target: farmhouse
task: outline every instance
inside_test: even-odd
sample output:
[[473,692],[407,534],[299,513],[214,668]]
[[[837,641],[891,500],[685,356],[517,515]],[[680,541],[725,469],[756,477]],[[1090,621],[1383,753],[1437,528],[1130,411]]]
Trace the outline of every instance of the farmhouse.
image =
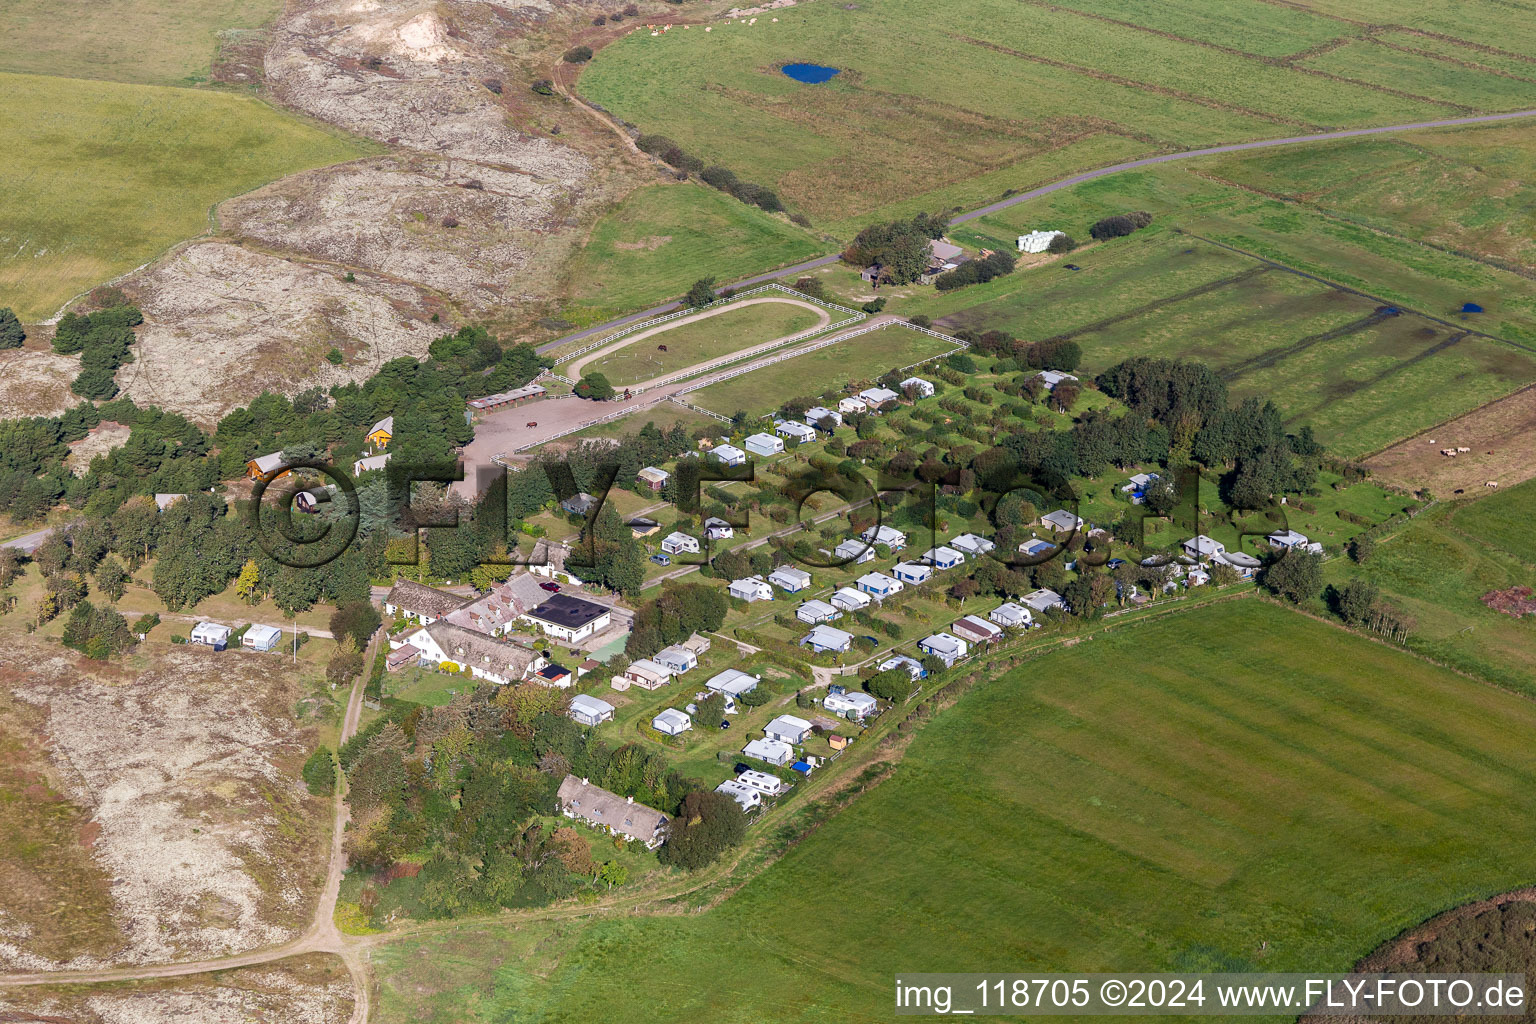
[[773,571],[768,577],[768,581],[788,593],[796,593],[809,587],[812,581],[811,574],[801,569],[789,566],[781,566]]
[[543,603],[521,616],[551,636],[572,644],[578,643],[608,628],[611,622],[611,611],[607,606],[564,594],[555,594]]
[[1053,608],[1066,611],[1067,605],[1058,593],[1049,589],[1041,589],[1021,598],[1022,603],[1033,612],[1037,614],[1043,614]]
[[1038,373],[1034,376],[1043,382],[1046,391],[1052,391],[1061,383],[1065,381],[1077,382],[1078,378],[1071,374],[1059,371],[1047,370]]
[[394,424],[394,417],[390,415],[375,423],[370,429],[366,437],[367,443],[375,449],[383,449],[387,447],[393,436]]
[[643,486],[654,492],[661,491],[670,475],[667,471],[651,466],[647,466],[638,471],[636,475],[637,481]]
[[845,692],[839,693],[829,693],[823,700],[823,708],[827,711],[855,721],[861,720],[876,710],[878,703],[876,699],[870,695],[859,691]]
[[191,631],[188,640],[189,644],[209,646],[221,651],[226,649],[228,639],[232,632],[231,628],[221,624],[209,622],[198,622]]
[[878,555],[872,544],[858,539],[848,539],[838,544],[832,553],[839,559],[848,560],[855,565],[861,564],[875,559]]
[[956,621],[951,628],[956,635],[968,641],[976,643],[988,643],[1003,639],[1004,633],[999,626],[973,615],[967,615]]
[[791,439],[803,444],[815,441],[817,436],[816,429],[808,424],[795,421],[785,421],[777,425],[776,432],[782,438]]
[[857,588],[877,599],[883,599],[904,589],[904,585],[898,580],[878,572],[873,572],[861,577],[856,581]]
[[1029,609],[1010,602],[1001,605],[988,613],[988,618],[999,625],[1008,628],[1020,628],[1029,626],[1032,620],[1032,615]]
[[771,739],[755,739],[746,744],[742,751],[745,756],[763,761],[774,766],[782,766],[788,763],[794,756],[794,750],[789,744]]
[[729,539],[734,536],[733,526],[723,518],[715,517],[707,517],[703,524],[706,536],[709,540],[718,540]]
[[796,610],[796,615],[799,620],[812,625],[835,620],[841,616],[841,612],[833,605],[823,601],[813,599],[805,602]]
[[905,584],[916,585],[926,582],[932,575],[934,570],[932,566],[924,564],[901,562],[893,566],[892,575]]
[[672,674],[666,667],[650,659],[637,659],[611,680],[612,689],[620,691],[626,690],[632,685],[649,691],[658,689],[669,682]]
[[789,788],[787,783],[772,774],[752,769],[748,769],[742,772],[736,777],[736,781],[766,795],[775,796],[785,792]]
[[690,650],[679,645],[674,645],[663,649],[654,656],[653,660],[671,670],[674,675],[684,675],[698,664],[697,656]]
[[978,557],[994,550],[995,546],[994,542],[984,537],[969,533],[958,536],[949,541],[948,547],[961,552],[970,557]]
[[722,782],[716,787],[715,791],[730,796],[737,801],[743,811],[749,811],[754,808],[761,805],[763,794],[758,790],[745,785],[734,779],[729,779]]
[[924,653],[937,658],[944,662],[946,666],[951,666],[967,652],[968,646],[965,641],[946,633],[937,633],[924,638],[917,646]]
[[471,408],[482,411],[508,405],[517,405],[544,396],[547,392],[543,386],[536,384],[530,384],[517,389],[468,400],[466,404]]
[[934,239],[929,241],[930,255],[929,265],[930,269],[953,269],[960,262],[965,262],[961,258],[963,251],[961,247],[940,239]]
[[254,624],[249,626],[241,639],[241,647],[265,652],[274,650],[283,637],[281,629],[268,625]]
[[387,615],[413,619],[424,626],[467,603],[464,598],[438,590],[410,580],[398,579],[384,599],[383,608]]
[[585,492],[579,492],[574,495],[560,501],[559,507],[570,515],[579,516],[586,516],[597,503],[597,498]]
[[698,539],[681,532],[673,532],[663,539],[661,546],[662,551],[669,554],[688,553],[700,553],[700,543]]
[[845,611],[858,611],[867,607],[872,603],[872,599],[868,594],[856,589],[848,587],[844,587],[837,590],[829,600],[832,605]]
[[432,666],[453,665],[469,670],[473,677],[501,685],[511,684],[529,679],[547,662],[538,653],[523,645],[499,639],[444,621],[437,621],[405,637],[405,642],[419,651],[421,663]]
[[860,398],[856,397],[847,397],[839,400],[839,412],[844,415],[863,413],[868,412],[868,404]]
[[359,476],[365,472],[384,469],[392,457],[392,453],[386,452],[382,454],[365,457],[355,461],[352,468],[354,476]]
[[1223,544],[1205,535],[1199,535],[1183,542],[1182,547],[1187,556],[1201,561],[1225,554],[1226,550]]
[[946,570],[963,564],[966,558],[962,553],[947,546],[941,546],[928,550],[922,557],[922,561],[938,570]]
[[154,498],[157,509],[157,511],[162,512],[179,501],[183,500],[188,496],[184,493],[155,493]]
[[881,525],[868,528],[860,535],[862,540],[874,544],[883,544],[893,551],[899,550],[905,546],[907,538],[902,532],[888,526]]
[[1036,254],[1046,252],[1055,238],[1064,236],[1064,232],[1053,230],[1034,230],[1028,233],[1018,236],[1017,245],[1019,251],[1029,254]]
[[914,376],[901,381],[898,386],[902,393],[906,394],[916,399],[931,397],[935,394],[935,387],[931,382]]
[[765,457],[775,455],[784,451],[784,442],[781,438],[765,433],[756,433],[746,438],[743,445],[747,451],[759,456]]
[[1057,532],[1069,532],[1074,531],[1082,527],[1084,520],[1073,513],[1063,509],[1060,509],[1041,517],[1041,522]]
[[749,602],[753,602],[761,600],[772,600],[773,595],[771,586],[759,576],[732,581],[727,590],[730,596]]
[[691,729],[691,720],[688,714],[671,708],[662,711],[653,718],[652,727],[657,731],[667,735],[676,736]]
[[1154,481],[1161,479],[1160,475],[1155,473],[1133,474],[1126,484],[1121,486],[1120,491],[1128,493],[1142,491]]
[[792,745],[799,745],[812,732],[812,723],[806,720],[793,715],[784,714],[775,718],[764,727],[765,736],[769,739]]
[[511,630],[515,623],[529,610],[541,605],[549,595],[541,589],[537,579],[529,573],[520,574],[492,587],[488,593],[448,612],[443,619],[454,624],[492,636],[499,636]]
[[571,698],[568,714],[575,722],[590,727],[594,727],[613,718],[615,710],[614,706],[600,699],[584,694],[577,694]]
[[730,698],[738,697],[756,688],[760,678],[738,669],[728,669],[709,679],[706,685],[708,690],[722,694]]
[[914,681],[927,677],[928,672],[919,660],[906,655],[897,654],[880,663],[877,667],[877,671],[882,672],[898,668],[904,669]]
[[730,444],[720,444],[710,452],[711,456],[727,467],[742,466],[746,460],[746,452]]
[[568,817],[585,821],[592,825],[643,843],[650,849],[658,848],[664,840],[667,817],[661,812],[591,784],[586,780],[568,774],[559,787],[557,801],[562,814]]
[[1237,570],[1241,578],[1246,580],[1254,578],[1256,571],[1262,566],[1262,562],[1256,557],[1240,552],[1225,551],[1215,557],[1215,561],[1222,562]]
[[877,410],[885,404],[897,401],[901,396],[897,393],[885,388],[875,387],[860,392],[858,396],[865,403],[867,408],[871,410]]
[[806,410],[805,419],[808,424],[830,431],[833,427],[842,425],[842,415],[838,412],[819,405]]
[[815,653],[836,652],[845,652],[850,649],[853,638],[852,634],[826,625],[816,625],[800,642],[800,646],[809,646]]

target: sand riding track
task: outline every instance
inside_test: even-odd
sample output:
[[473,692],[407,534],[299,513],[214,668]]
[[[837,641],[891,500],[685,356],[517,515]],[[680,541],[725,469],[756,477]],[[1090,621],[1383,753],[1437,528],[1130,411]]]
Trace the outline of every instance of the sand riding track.
[[[627,336],[616,343],[583,355],[560,370],[563,375],[578,380],[585,365],[607,358],[618,351],[654,335],[752,305],[764,303],[778,303],[805,308],[816,314],[819,320],[810,331],[826,327],[830,322],[830,314],[825,308],[804,300],[775,296],[764,296],[731,303],[691,316],[682,318]],[[718,356],[689,367],[669,372],[645,382],[629,386],[638,389],[650,388],[660,381],[684,376],[703,369],[723,358]],[[783,336],[729,354],[734,358],[746,358],[779,346],[794,334]]]

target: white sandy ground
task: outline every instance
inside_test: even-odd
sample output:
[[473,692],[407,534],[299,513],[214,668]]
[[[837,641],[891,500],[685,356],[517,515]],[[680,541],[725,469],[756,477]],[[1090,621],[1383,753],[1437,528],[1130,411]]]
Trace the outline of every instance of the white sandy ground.
[[[92,854],[112,878],[113,914],[124,935],[124,947],[105,959],[82,957],[60,965],[27,951],[25,929],[0,919],[0,963],[14,970],[84,970],[115,964],[145,964],[228,954],[291,940],[298,931],[274,922],[267,911],[274,906],[299,909],[314,899],[315,868],[301,871],[269,857],[271,838],[281,826],[260,789],[301,799],[302,786],[275,767],[278,755],[303,752],[298,728],[288,719],[271,717],[262,686],[242,686],[209,662],[206,652],[171,649],[150,670],[118,686],[79,676],[61,653],[30,664],[32,681],[17,688],[15,696],[45,710],[50,757],[68,799],[89,811],[100,829]],[[277,891],[265,895],[251,874],[257,869],[273,879]]]
[[260,971],[245,976],[254,988],[231,985],[194,986],[181,990],[109,990],[90,993],[75,1001],[46,996],[33,998],[24,993],[0,995],[0,1012],[10,1011],[81,1024],[212,1024],[218,1022],[262,1022],[266,1024],[346,1024],[353,1011],[353,993],[344,979],[323,984],[302,983],[279,971]]

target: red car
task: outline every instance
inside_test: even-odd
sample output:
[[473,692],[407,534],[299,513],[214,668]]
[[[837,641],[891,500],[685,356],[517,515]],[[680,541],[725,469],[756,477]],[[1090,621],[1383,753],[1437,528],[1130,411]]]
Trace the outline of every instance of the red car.
[[545,591],[552,593],[558,593],[561,589],[559,584],[552,582],[544,582],[539,584],[540,588]]

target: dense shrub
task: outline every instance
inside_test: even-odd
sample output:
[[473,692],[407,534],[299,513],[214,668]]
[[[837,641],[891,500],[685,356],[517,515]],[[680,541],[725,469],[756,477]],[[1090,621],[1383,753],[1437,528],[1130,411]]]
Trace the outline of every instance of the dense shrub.
[[322,745],[307,759],[302,769],[301,776],[311,795],[322,796],[333,792],[337,775],[335,759],[331,749]]
[[1097,240],[1104,240],[1128,235],[1141,228],[1148,226],[1152,221],[1151,214],[1144,211],[1138,211],[1133,213],[1112,215],[1099,220],[1090,227],[1090,236]]
[[579,45],[566,51],[563,55],[563,60],[568,63],[584,63],[591,60],[593,56],[593,52],[591,48],[585,45]]
[[972,284],[987,282],[997,277],[1012,273],[1016,265],[1016,259],[1012,254],[1005,251],[997,251],[983,258],[970,260],[952,270],[939,275],[934,282],[936,288],[941,291],[946,291]]

